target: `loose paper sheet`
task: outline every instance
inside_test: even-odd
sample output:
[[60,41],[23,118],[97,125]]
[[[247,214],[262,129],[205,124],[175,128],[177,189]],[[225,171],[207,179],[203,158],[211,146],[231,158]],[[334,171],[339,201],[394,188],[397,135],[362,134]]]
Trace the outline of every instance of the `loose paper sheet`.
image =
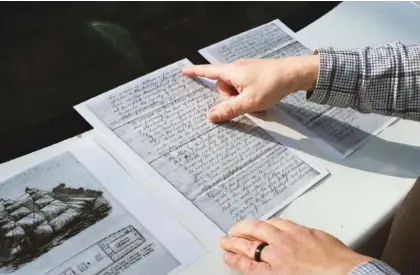
[[176,221],[165,213],[149,195],[105,152],[93,141],[83,140],[68,150],[32,166],[0,183],[0,274],[29,275],[35,274],[56,275],[118,275],[132,275],[136,274],[163,275],[175,273],[201,256],[206,252],[202,245]]
[[[361,146],[367,140],[370,135],[377,135],[397,119],[374,114],[363,114],[351,109],[344,109],[308,102],[304,90],[288,96],[274,107],[280,116],[288,115],[296,124],[296,128],[303,129],[304,133],[313,139],[315,143],[327,151],[342,158],[346,157]],[[207,47],[199,51],[210,63],[228,63],[241,58],[280,58],[313,53],[303,43],[298,40],[293,32],[279,20],[276,20],[232,37]]]
[[[187,60],[182,60],[117,88],[90,100],[76,107],[80,114],[103,135],[108,137],[112,146],[120,148],[124,155],[133,158],[141,169],[158,185],[162,186],[172,197],[184,204],[187,211],[197,208],[219,228],[226,232],[238,221],[247,218],[267,218],[285,206],[315,183],[328,174],[325,170],[314,168],[291,152],[245,116],[240,117],[227,123],[215,124],[207,122],[206,115],[210,108],[222,100],[219,94],[205,85],[199,80],[182,76],[182,68],[192,64]],[[170,183],[171,189],[166,188]],[[188,200],[187,204],[181,200]],[[176,194],[182,194],[182,198]]]

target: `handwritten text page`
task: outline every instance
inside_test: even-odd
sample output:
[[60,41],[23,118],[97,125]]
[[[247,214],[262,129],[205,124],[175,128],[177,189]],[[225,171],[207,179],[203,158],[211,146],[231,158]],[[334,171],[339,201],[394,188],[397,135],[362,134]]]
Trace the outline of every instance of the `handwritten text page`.
[[307,189],[324,175],[291,152],[245,116],[239,117],[229,122],[218,124],[209,123],[205,116],[211,107],[221,101],[219,94],[204,85],[198,80],[182,76],[182,68],[185,64],[178,62],[120,87],[88,102],[88,106],[95,115],[124,142],[218,226],[226,232],[238,221],[245,218],[261,218],[289,202],[290,198]]

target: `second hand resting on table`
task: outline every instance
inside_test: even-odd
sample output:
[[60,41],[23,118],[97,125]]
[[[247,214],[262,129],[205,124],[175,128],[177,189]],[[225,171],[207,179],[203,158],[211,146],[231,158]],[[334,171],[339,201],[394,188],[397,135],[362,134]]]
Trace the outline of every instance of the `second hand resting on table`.
[[[420,91],[413,89],[411,83],[420,83],[420,46],[405,46],[398,42],[383,47],[348,50],[318,49],[315,55],[294,57],[282,59],[243,59],[229,64],[192,66],[184,69],[183,74],[192,77],[204,77],[218,81],[216,87],[225,100],[210,110],[207,117],[210,122],[222,122],[243,114],[267,109],[275,104],[291,93],[301,90],[308,91],[308,100],[319,103],[340,107],[350,107],[362,112],[396,116],[416,120],[420,119]],[[348,275],[365,275],[372,274],[389,275],[398,273],[384,263],[369,257],[358,254],[348,248],[336,238],[324,232],[307,228],[285,220],[277,218],[265,221],[246,220],[239,222],[221,242],[221,247],[225,251],[224,260],[226,264],[246,275]],[[261,244],[268,244],[261,250],[261,261],[255,261],[255,253]],[[382,88],[388,87],[389,91]]]

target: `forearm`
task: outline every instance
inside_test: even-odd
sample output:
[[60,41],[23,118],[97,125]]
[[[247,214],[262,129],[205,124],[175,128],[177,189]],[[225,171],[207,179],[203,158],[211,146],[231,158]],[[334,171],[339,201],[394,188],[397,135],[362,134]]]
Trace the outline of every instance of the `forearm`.
[[373,113],[415,120],[420,120],[420,45],[404,45],[400,43],[394,43],[386,46],[375,48],[368,47],[359,49],[339,50],[328,48],[318,50],[319,60],[318,76],[315,89],[308,93],[308,99],[316,103],[345,108],[349,107],[364,113]]
[[386,264],[380,261],[374,260],[376,261],[367,262],[360,265],[354,268],[349,274],[350,275],[400,275],[399,273]]

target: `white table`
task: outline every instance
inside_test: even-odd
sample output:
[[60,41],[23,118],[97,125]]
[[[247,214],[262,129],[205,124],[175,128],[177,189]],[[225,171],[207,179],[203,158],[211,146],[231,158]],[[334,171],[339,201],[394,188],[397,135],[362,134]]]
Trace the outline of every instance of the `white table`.
[[[399,121],[343,161],[338,161],[322,156],[305,137],[283,125],[277,124],[266,124],[269,128],[297,141],[298,149],[315,163],[328,169],[332,176],[306,193],[294,202],[281,213],[281,217],[291,219],[301,224],[326,231],[336,236],[349,246],[354,247],[368,238],[394,214],[396,208],[405,196],[420,173],[420,123],[405,121]],[[420,8],[409,2],[345,2],[325,16],[299,32],[299,36],[314,47],[321,46],[349,47],[384,44],[396,40],[406,43],[420,43],[420,31],[416,31],[420,25]],[[175,204],[163,196],[151,182],[141,182],[157,200],[204,244],[211,252],[182,272],[182,274],[228,274],[232,273],[222,263],[216,238],[204,230]],[[64,148],[75,142],[79,136],[1,165],[0,166],[0,175],[17,173],[28,163],[32,162],[42,156],[51,156],[60,148]],[[139,173],[132,164],[128,163],[93,131],[81,135],[96,139],[101,144],[136,178],[139,178]]]
[[[401,120],[387,129],[343,162],[337,163],[320,159],[316,159],[331,171],[332,177],[294,203],[283,215],[307,225],[323,229],[337,236],[345,243],[353,247],[358,245],[366,239],[394,214],[396,208],[403,199],[420,173],[420,123]],[[305,28],[298,33],[299,37],[315,48],[329,46],[343,48],[366,46],[377,46],[396,41],[409,44],[414,43],[420,43],[420,7],[410,2],[344,2],[326,15]]]

